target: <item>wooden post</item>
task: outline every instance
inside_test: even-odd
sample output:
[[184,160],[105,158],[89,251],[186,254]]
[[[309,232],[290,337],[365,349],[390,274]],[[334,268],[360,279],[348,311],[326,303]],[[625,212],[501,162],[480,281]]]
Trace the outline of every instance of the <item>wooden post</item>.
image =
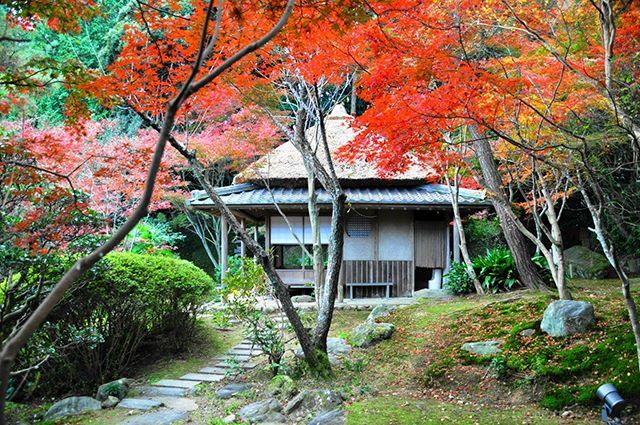
[[256,242],[258,242],[258,223],[255,223],[253,233],[253,237]]
[[228,225],[227,220],[223,217],[221,217],[221,256],[220,260],[221,272],[221,279],[223,279],[226,274],[228,266]]
[[460,262],[460,238],[458,226],[457,226],[454,221],[453,230],[453,248],[452,246],[453,254],[453,260],[456,262]]
[[[244,242],[241,238],[240,243],[240,255],[241,257],[245,257],[246,253],[246,247]],[[243,230],[246,228],[245,219],[243,218],[241,218],[240,223]]]

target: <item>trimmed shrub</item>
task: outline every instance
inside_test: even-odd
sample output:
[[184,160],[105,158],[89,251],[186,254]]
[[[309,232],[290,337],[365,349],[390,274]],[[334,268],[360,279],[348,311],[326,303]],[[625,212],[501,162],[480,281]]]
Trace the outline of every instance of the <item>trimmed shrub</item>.
[[195,332],[195,317],[198,307],[209,299],[213,286],[212,278],[188,261],[162,256],[127,253],[112,253],[80,281],[53,312],[46,323],[36,334],[32,342],[20,356],[26,360],[33,351],[49,350],[50,359],[40,369],[37,376],[30,376],[32,389],[20,388],[23,392],[33,390],[36,384],[47,391],[47,395],[75,391],[94,391],[100,384],[118,378],[136,361],[153,350],[174,351],[182,349]]

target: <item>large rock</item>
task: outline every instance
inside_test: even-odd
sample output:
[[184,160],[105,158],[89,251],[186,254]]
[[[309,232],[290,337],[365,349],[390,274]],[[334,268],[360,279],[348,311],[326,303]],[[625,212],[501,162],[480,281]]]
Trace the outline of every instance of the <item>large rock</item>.
[[102,385],[97,389],[96,399],[100,401],[105,401],[110,396],[116,397],[121,400],[125,398],[129,390],[130,386],[133,381],[130,379],[122,378],[115,381],[110,382]]
[[261,423],[265,422],[276,423],[282,423],[286,421],[286,419],[282,413],[282,406],[276,399],[268,399],[260,401],[247,405],[240,409],[239,416],[245,421],[251,423]]
[[490,355],[494,355],[502,351],[499,347],[503,341],[493,340],[488,341],[471,342],[463,344],[461,348],[466,351],[479,355],[486,356]]
[[331,411],[325,412],[319,414],[309,422],[309,425],[343,425],[346,420],[346,412],[340,409],[336,409]]
[[586,331],[595,322],[595,316],[593,307],[590,303],[582,301],[564,300],[559,300],[551,303],[545,310],[541,324],[541,330],[554,337],[565,336]]
[[[351,352],[352,347],[345,339],[332,337],[327,339],[327,352],[329,359],[330,364],[334,366],[338,364],[341,357]],[[301,348],[297,348],[295,352],[295,356],[300,359],[304,359],[304,354]]]
[[374,308],[369,315],[367,319],[368,322],[375,322],[378,318],[387,316],[397,308],[394,306],[384,304],[380,304],[375,307]]
[[93,398],[81,396],[82,397],[70,397],[59,401],[50,407],[44,416],[45,421],[63,417],[73,416],[92,411],[96,411],[102,409],[101,402]]
[[310,411],[314,412],[332,410],[343,404],[343,398],[339,393],[329,390],[304,390],[288,402],[284,409],[284,413],[288,415],[293,414],[305,413]]
[[315,302],[315,298],[309,295],[300,295],[296,296],[292,296],[291,299],[293,303],[313,303]]
[[251,384],[245,384],[239,383],[241,384],[229,384],[220,389],[216,391],[216,396],[221,399],[227,399],[231,398],[237,394],[248,390],[252,388]]
[[289,376],[283,375],[275,375],[269,383],[267,389],[267,393],[272,396],[281,396],[285,398],[289,398],[298,393],[298,389],[295,383]]
[[445,300],[454,298],[453,294],[449,290],[445,289],[426,289],[426,288],[414,292],[413,295],[414,298],[423,298],[438,299]]
[[372,323],[367,321],[359,325],[353,329],[350,335],[350,341],[354,346],[362,348],[368,347],[380,341],[391,338],[396,326],[390,323]]
[[607,276],[610,265],[606,258],[602,255],[592,251],[582,246],[578,245],[567,249],[563,252],[565,261],[565,267],[573,277],[588,279],[601,279]]

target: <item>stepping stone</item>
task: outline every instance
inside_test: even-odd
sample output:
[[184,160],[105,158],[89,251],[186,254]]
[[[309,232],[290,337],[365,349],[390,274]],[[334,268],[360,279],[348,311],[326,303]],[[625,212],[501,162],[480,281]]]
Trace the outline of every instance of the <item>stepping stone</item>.
[[198,373],[207,374],[219,375],[221,374],[223,375],[227,373],[228,369],[222,368],[208,367],[206,367],[199,370]]
[[193,400],[188,398],[180,397],[152,397],[149,399],[162,403],[166,407],[170,409],[182,411],[193,411],[198,409],[197,403]]
[[220,361],[230,360],[245,361],[249,360],[255,356],[240,354],[233,354],[231,355],[222,355],[215,358],[215,360]]
[[149,410],[155,408],[160,407],[164,404],[162,402],[146,399],[126,398],[119,402],[116,407],[130,409],[145,410]]
[[209,382],[218,382],[224,379],[225,375],[224,373],[219,375],[215,374],[190,373],[189,373],[179,378],[182,380],[194,381]]
[[237,365],[230,365],[226,363],[222,362],[214,365],[214,367],[222,368],[226,368],[230,369],[234,366],[236,366],[243,369],[252,369],[256,367],[255,363],[246,362],[248,363],[240,363]]
[[165,410],[161,411],[135,416],[121,423],[121,425],[168,425],[178,421],[185,420],[189,417],[187,411],[173,410]]
[[228,399],[232,397],[241,392],[246,391],[252,388],[252,384],[229,384],[224,387],[216,391],[216,396],[221,399]]
[[168,379],[163,379],[153,384],[154,386],[171,387],[184,388],[189,389],[193,389],[202,382],[194,381]]
[[159,396],[180,397],[189,395],[193,393],[193,389],[170,387],[147,386],[143,387],[139,387],[140,395],[145,396]]
[[236,355],[234,354],[243,355],[252,355],[256,356],[262,354],[262,352],[258,350],[245,349],[241,349],[233,348],[234,349],[230,349],[227,353],[229,355]]

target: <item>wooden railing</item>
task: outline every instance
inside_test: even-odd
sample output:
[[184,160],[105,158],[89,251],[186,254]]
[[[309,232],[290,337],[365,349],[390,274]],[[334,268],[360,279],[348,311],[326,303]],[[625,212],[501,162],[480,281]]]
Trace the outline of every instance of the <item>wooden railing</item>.
[[[341,279],[345,290],[349,283],[393,283],[391,294],[392,297],[404,296],[411,296],[413,288],[414,278],[414,272],[413,261],[371,260],[344,260],[342,264]],[[377,286],[367,287],[358,286],[354,288],[354,298],[364,298],[385,297],[385,288]]]

